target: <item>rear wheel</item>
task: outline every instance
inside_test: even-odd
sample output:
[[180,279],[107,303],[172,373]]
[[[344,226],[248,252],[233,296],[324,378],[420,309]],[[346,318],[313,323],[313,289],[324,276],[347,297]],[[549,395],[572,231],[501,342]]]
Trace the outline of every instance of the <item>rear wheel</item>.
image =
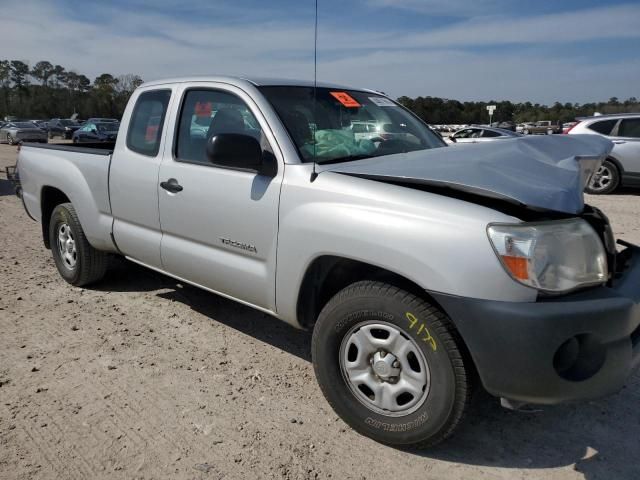
[[13,145],[14,144],[14,140],[12,136],[8,133],[7,134],[7,142],[9,145]]
[[356,283],[339,292],[323,309],[314,328],[312,347],[313,363],[317,379],[327,400],[341,418],[357,431],[379,442],[400,446],[425,447],[435,445],[450,436],[460,422],[469,402],[470,388],[466,363],[463,359],[461,341],[446,315],[426,301],[398,288],[379,282],[364,281]]
[[616,166],[610,160],[605,160],[599,168],[593,175],[590,180],[588,185],[585,189],[587,193],[594,194],[608,194],[614,191],[619,186],[620,180],[620,175]]
[[57,206],[52,213],[49,230],[49,239],[53,257],[60,275],[69,283],[75,286],[84,286],[102,279],[107,269],[108,255],[104,252],[99,251],[90,245],[85,236],[72,203],[65,203]]

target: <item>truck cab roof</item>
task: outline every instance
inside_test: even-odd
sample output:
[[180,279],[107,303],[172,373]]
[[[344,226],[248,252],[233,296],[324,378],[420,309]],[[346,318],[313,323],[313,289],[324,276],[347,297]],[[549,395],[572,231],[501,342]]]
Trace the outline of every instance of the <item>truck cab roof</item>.
[[[256,87],[265,86],[291,86],[314,87],[314,80],[304,80],[280,78],[247,77],[235,76],[213,75],[202,75],[200,76],[189,76],[155,80],[143,83],[140,87],[146,87],[180,83],[199,82],[215,82],[228,83],[239,86],[249,84]],[[375,93],[382,93],[372,89],[357,88],[328,82],[318,81],[315,85],[320,88],[333,88],[343,90],[350,90],[367,91]]]

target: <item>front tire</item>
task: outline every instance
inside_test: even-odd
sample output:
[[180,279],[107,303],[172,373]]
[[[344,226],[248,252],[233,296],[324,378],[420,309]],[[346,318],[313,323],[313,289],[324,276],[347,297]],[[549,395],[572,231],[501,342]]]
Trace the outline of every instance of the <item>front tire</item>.
[[326,399],[340,417],[358,432],[382,443],[398,446],[425,448],[437,444],[451,435],[461,421],[470,399],[471,386],[468,365],[463,359],[463,347],[459,335],[444,313],[426,301],[398,288],[380,282],[364,281],[349,286],[334,296],[323,309],[314,328],[312,346],[313,365],[320,386]]
[[14,143],[13,137],[11,135],[7,133],[7,142],[9,145],[13,145]]
[[104,252],[99,251],[90,245],[86,238],[74,207],[71,203],[65,203],[57,206],[52,213],[49,228],[49,239],[53,257],[57,268],[61,276],[69,283],[75,286],[82,286],[99,281],[107,271],[108,255]]
[[616,166],[610,160],[605,160],[599,168],[593,175],[585,189],[587,193],[598,195],[608,194],[613,192],[618,188],[620,181],[620,173]]

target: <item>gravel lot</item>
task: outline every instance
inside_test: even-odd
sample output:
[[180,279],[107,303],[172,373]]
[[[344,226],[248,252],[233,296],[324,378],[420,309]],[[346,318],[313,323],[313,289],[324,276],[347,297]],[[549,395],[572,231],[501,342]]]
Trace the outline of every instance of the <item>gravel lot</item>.
[[[310,361],[310,336],[256,311],[122,261],[102,283],[85,290],[63,283],[41,239],[40,226],[27,217],[5,178],[0,174],[0,423],[0,479],[207,478],[461,479],[466,478],[639,479],[640,375],[636,374],[623,391],[613,397],[583,404],[554,407],[527,414],[502,410],[495,399],[480,393],[464,426],[450,442],[428,452],[407,452],[380,445],[351,431],[330,409],[316,385]],[[610,216],[618,236],[640,243],[640,198],[633,191],[603,198],[588,198]],[[0,167],[15,164],[15,148],[0,144]]]

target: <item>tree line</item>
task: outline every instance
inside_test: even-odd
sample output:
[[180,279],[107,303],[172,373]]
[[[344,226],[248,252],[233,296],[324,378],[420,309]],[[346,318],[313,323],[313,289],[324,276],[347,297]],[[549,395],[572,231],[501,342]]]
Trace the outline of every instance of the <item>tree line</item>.
[[17,60],[0,60],[0,119],[10,116],[26,119],[68,118],[75,113],[81,118],[94,117],[111,117],[120,118],[131,94],[143,81],[138,75],[130,74],[115,77],[108,73],[103,73],[92,81],[86,76],[47,61],[39,61],[32,68],[28,63]]
[[562,123],[573,121],[577,117],[590,116],[597,112],[602,114],[634,112],[640,112],[640,103],[635,96],[621,102],[616,96],[611,98],[606,102],[584,103],[564,103],[556,102],[551,106],[528,102],[516,103],[509,101],[500,101],[478,102],[472,101],[462,102],[455,100],[427,96],[414,98],[404,96],[397,99],[400,103],[411,110],[429,124],[487,124],[489,119],[486,105],[497,105],[492,120],[496,122],[511,121],[516,123],[531,122],[542,120],[549,120]]
[[[77,112],[79,118],[96,117],[111,117],[120,118],[131,94],[143,81],[140,76],[132,74],[116,76],[104,72],[92,81],[86,76],[47,61],[39,61],[31,68],[28,63],[17,60],[0,60],[0,119],[9,116],[27,119],[47,119],[55,117],[66,118]],[[466,102],[429,96],[412,98],[403,95],[397,100],[430,124],[468,124],[489,122],[486,106],[492,104],[497,106],[493,121],[512,121],[516,123],[549,120],[562,123],[571,121],[580,116],[589,116],[597,112],[603,113],[640,112],[640,102],[634,97],[621,101],[614,96],[605,102],[578,104],[557,102],[550,106],[530,102],[514,103],[510,101]]]

